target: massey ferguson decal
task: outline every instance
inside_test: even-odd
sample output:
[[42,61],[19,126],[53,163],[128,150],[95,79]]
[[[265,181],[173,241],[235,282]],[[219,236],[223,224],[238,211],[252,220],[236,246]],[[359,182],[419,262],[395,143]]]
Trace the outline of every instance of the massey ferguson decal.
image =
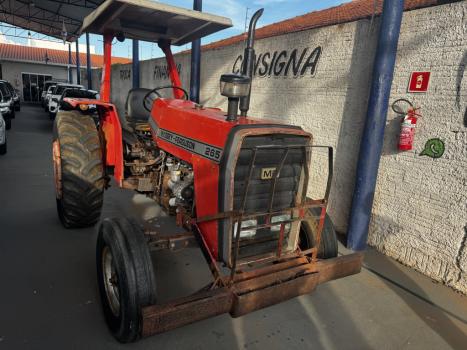
[[[255,57],[254,71],[254,75],[260,77],[281,76],[286,77],[291,75],[295,77],[301,77],[306,75],[311,76],[315,74],[317,65],[322,51],[321,45],[313,49],[305,48],[301,50],[297,49],[293,49],[292,51],[287,50],[261,53]],[[232,69],[233,73],[240,73],[243,60],[243,56],[239,55],[235,61]]]
[[222,154],[222,149],[202,142],[185,137],[164,129],[159,128],[157,134],[158,137],[175,145],[209,159],[216,162],[220,161]]

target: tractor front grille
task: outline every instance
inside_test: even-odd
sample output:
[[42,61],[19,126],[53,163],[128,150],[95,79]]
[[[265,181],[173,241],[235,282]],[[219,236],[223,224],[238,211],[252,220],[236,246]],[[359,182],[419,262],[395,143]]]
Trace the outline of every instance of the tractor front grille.
[[[309,138],[305,136],[286,134],[271,134],[265,135],[246,136],[243,140],[235,166],[233,182],[232,200],[233,206],[231,210],[240,211],[247,215],[258,213],[275,212],[296,206],[296,197],[301,195],[301,182],[307,157]],[[238,258],[242,259],[256,255],[262,255],[277,251],[279,240],[279,224],[272,229],[268,227],[259,228],[241,235]],[[229,247],[228,256],[233,256],[236,230],[236,224],[229,220],[225,220],[224,227],[224,233],[229,235],[228,239]],[[258,216],[253,221],[249,220],[243,221],[242,226],[259,226],[267,224],[267,216]],[[282,246],[288,247],[288,230],[283,237]],[[248,185],[248,191],[244,191]]]
[[[306,149],[302,148],[288,148],[288,146],[306,145],[307,140],[305,137],[271,134],[273,135],[249,136],[244,139],[236,165],[234,179],[234,187],[233,210],[240,210],[251,166],[253,166],[244,209],[245,213],[263,212],[270,209],[272,199],[272,210],[278,210],[290,207],[294,205],[304,161]],[[281,171],[276,182],[274,194],[272,192],[273,179],[281,166]],[[251,164],[253,153],[257,146],[256,155],[253,165]],[[272,178],[262,178],[262,175],[272,175]],[[277,146],[262,149],[261,146]]]

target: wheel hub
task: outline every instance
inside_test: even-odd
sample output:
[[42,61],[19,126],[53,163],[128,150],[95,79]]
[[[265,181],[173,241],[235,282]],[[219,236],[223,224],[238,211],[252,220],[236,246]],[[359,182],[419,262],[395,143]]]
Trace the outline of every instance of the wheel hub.
[[118,317],[120,310],[119,290],[117,274],[115,268],[112,255],[110,249],[106,246],[103,251],[102,258],[103,276],[102,276],[105,288],[108,303],[112,312],[114,316]]

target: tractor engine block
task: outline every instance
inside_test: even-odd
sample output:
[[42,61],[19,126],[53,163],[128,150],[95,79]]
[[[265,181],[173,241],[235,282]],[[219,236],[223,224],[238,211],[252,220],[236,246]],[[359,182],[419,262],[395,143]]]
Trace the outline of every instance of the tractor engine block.
[[192,166],[175,158],[168,156],[165,163],[165,170],[163,175],[161,197],[161,204],[167,211],[171,212],[178,207],[182,207],[186,209],[191,208],[194,198],[194,188],[193,184],[194,176]]
[[187,213],[191,213],[194,200],[194,173],[191,165],[159,149],[155,143],[142,135],[138,135],[138,142],[134,142],[130,144],[125,144],[125,165],[126,181],[137,191],[145,194],[158,202],[164,209],[168,213],[174,215],[182,210]]

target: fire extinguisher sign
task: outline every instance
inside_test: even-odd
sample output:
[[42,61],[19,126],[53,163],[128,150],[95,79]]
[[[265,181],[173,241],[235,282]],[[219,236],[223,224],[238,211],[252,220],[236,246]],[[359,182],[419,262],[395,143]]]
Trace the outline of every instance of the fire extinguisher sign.
[[428,89],[431,72],[412,72],[411,75],[408,88],[408,92],[411,93],[427,92]]

